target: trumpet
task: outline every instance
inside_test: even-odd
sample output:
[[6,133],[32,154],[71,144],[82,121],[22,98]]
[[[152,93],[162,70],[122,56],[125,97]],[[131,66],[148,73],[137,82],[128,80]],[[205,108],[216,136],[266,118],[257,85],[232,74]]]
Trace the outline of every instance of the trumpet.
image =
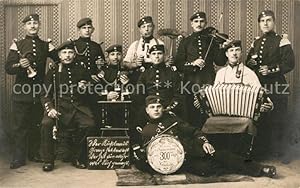
[[[37,75],[37,71],[35,70],[34,69],[32,66],[28,66],[26,71],[27,71],[28,78],[32,78],[36,76]],[[30,55],[34,56],[33,55],[32,51],[31,53],[30,51],[23,54],[20,53],[20,51],[18,51],[18,55],[19,54],[21,58],[25,58],[29,59],[29,62],[31,58],[32,59],[31,57],[30,59]],[[18,63],[13,66],[15,67],[20,67],[21,65],[22,64]]]

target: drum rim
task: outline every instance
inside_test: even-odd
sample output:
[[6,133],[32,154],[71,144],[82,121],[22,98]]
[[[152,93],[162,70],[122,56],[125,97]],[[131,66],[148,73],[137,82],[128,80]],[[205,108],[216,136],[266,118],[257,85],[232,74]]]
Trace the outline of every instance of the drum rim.
[[[161,134],[163,135],[158,136],[148,145],[146,150],[147,152],[147,161],[151,168],[157,172],[161,173],[162,174],[170,174],[174,173],[179,170],[182,166],[185,160],[185,152],[184,148],[179,139],[172,135],[165,134]],[[182,151],[181,158],[180,162],[179,162],[173,170],[170,170],[166,172],[162,171],[155,166],[152,162],[152,160],[148,154],[149,148],[151,148],[154,143],[157,142],[158,139],[162,139],[163,138],[169,138],[175,141],[176,145],[178,148],[178,149]]]

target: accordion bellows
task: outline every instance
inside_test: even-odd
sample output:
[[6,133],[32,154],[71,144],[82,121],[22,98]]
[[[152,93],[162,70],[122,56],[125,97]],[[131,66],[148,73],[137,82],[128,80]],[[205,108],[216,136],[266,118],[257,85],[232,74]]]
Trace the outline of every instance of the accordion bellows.
[[260,116],[260,107],[264,100],[265,96],[265,89],[261,87],[254,87],[246,85],[238,84],[218,84],[213,86],[207,86],[200,90],[199,95],[201,103],[205,106],[206,111],[209,116],[226,116],[245,117],[250,118],[257,121]]

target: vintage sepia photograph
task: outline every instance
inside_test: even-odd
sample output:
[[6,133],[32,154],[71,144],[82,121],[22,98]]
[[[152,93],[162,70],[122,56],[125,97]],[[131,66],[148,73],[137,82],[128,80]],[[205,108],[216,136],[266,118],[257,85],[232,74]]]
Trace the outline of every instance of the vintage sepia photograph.
[[300,13],[300,0],[64,0],[0,0],[0,184],[0,188],[19,187],[25,188],[56,187],[179,187],[188,188],[239,187],[255,188],[259,187],[300,188]]

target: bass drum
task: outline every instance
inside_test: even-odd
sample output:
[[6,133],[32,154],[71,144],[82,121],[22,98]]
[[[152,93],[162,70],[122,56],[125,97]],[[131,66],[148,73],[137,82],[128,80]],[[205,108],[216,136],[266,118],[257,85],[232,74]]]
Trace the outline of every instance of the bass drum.
[[170,174],[176,172],[181,167],[183,163],[185,158],[185,154],[184,149],[182,145],[179,140],[174,137],[169,135],[164,134],[159,136],[152,141],[150,143],[147,147],[147,159],[150,166],[156,171],[162,174]]

